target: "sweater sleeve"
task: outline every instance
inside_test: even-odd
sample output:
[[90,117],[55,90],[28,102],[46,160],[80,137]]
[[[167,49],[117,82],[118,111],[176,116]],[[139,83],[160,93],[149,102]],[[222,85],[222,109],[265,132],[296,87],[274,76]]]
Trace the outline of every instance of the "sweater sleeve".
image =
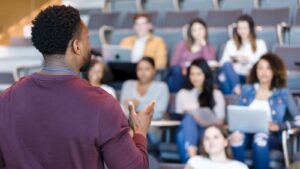
[[263,55],[266,53],[267,53],[267,46],[264,40],[258,39],[257,42],[257,49],[253,57],[250,57],[250,62],[251,64],[255,64],[261,57]]
[[121,40],[120,45],[121,47],[132,48],[133,48],[133,43],[131,42],[135,41],[132,39],[135,37],[130,36],[128,37],[126,37]]
[[162,40],[164,39],[159,38],[157,42],[157,48],[156,53],[154,57],[157,70],[158,69],[162,69],[166,68],[167,64],[167,49],[164,41]]
[[175,109],[176,113],[180,114],[184,114],[184,111],[183,100],[181,100],[185,98],[183,98],[184,96],[184,91],[182,88],[176,95],[175,105]]
[[214,107],[213,110],[216,115],[218,119],[222,119],[222,121],[225,117],[225,102],[224,95],[218,90],[214,90],[214,94],[213,92],[215,101],[216,102]]
[[236,46],[235,48],[234,44],[232,40],[229,40],[226,44],[222,57],[220,61],[221,66],[222,65],[227,62],[228,62],[232,61],[230,60],[234,53],[236,53]]
[[132,85],[131,81],[126,81],[122,86],[120,97],[120,102],[123,106],[125,100],[131,97],[131,92],[129,91],[132,91]]
[[211,45],[206,45],[203,49],[203,55],[204,59],[209,60],[215,60],[216,58],[216,53],[215,48]]
[[293,97],[288,89],[284,89],[282,93],[285,93],[286,95],[286,102],[285,100],[287,107],[287,111],[286,111],[290,117],[291,117],[293,118],[289,120],[282,123],[278,123],[278,124],[280,128],[280,130],[282,130],[286,129],[286,128],[291,126],[291,121],[293,121],[295,117],[295,116],[300,115],[300,113],[297,109],[297,107],[295,101]]
[[291,116],[292,117],[294,118],[296,116],[300,115],[300,114],[299,110],[298,110],[294,99],[291,93],[288,91],[287,101],[287,105],[288,111]]
[[147,143],[146,139],[143,135],[139,134],[135,134],[132,139],[129,133],[129,128],[127,120],[124,115],[117,101],[112,98],[107,101],[102,102],[104,105],[99,118],[100,119],[99,126],[99,137],[98,144],[105,163],[106,163],[109,169],[147,169],[149,166],[147,151]]
[[177,65],[181,65],[181,60],[182,54],[184,50],[184,42],[179,42],[181,43],[178,43],[174,52],[173,53],[171,64],[173,66]]
[[163,83],[162,85],[158,86],[159,94],[157,98],[155,107],[155,111],[153,115],[153,119],[156,120],[158,120],[162,118],[167,109],[168,104],[169,100],[169,93],[167,85]]

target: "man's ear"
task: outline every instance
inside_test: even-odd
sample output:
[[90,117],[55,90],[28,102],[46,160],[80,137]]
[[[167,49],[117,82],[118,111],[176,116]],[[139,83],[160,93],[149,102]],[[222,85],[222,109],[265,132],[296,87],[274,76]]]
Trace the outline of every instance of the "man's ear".
[[79,40],[78,39],[74,39],[76,40],[73,40],[71,46],[72,46],[72,50],[75,54],[80,55],[81,53],[81,44]]

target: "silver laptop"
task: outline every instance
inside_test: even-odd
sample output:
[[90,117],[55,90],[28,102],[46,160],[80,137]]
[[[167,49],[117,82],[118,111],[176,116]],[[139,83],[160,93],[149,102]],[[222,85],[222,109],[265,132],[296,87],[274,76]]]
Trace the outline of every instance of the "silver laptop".
[[104,45],[103,48],[103,56],[105,61],[108,62],[123,62],[130,63],[132,62],[131,53],[131,49],[122,47],[115,45]]
[[269,119],[265,110],[259,109],[250,108],[245,106],[240,106],[230,105],[226,108],[228,108],[228,120],[229,130],[232,131],[238,131],[246,133],[268,133],[269,131],[269,127],[268,129],[269,123]]

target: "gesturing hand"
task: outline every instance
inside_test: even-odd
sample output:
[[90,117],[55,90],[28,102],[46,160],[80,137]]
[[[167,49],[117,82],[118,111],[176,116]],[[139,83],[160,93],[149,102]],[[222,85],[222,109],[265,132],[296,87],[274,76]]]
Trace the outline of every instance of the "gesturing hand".
[[154,110],[155,101],[152,101],[147,107],[138,113],[135,112],[135,108],[133,103],[131,102],[129,102],[129,110],[130,114],[129,119],[129,123],[134,132],[134,133],[138,133],[142,134],[146,137],[148,130],[149,126],[151,122]]

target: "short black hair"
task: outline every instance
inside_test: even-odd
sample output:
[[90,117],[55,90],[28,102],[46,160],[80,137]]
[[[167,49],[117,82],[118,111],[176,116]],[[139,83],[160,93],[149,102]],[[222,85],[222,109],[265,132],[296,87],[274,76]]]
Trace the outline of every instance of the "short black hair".
[[146,56],[142,58],[138,61],[137,65],[141,62],[143,61],[148,62],[154,69],[156,65],[155,66],[155,62],[153,58]]
[[51,6],[40,12],[32,22],[33,26],[32,27],[32,33],[31,31],[33,45],[44,55],[65,54],[67,48],[69,43],[74,37],[78,37],[81,32],[81,22],[80,15],[78,10],[70,6],[60,5]]

